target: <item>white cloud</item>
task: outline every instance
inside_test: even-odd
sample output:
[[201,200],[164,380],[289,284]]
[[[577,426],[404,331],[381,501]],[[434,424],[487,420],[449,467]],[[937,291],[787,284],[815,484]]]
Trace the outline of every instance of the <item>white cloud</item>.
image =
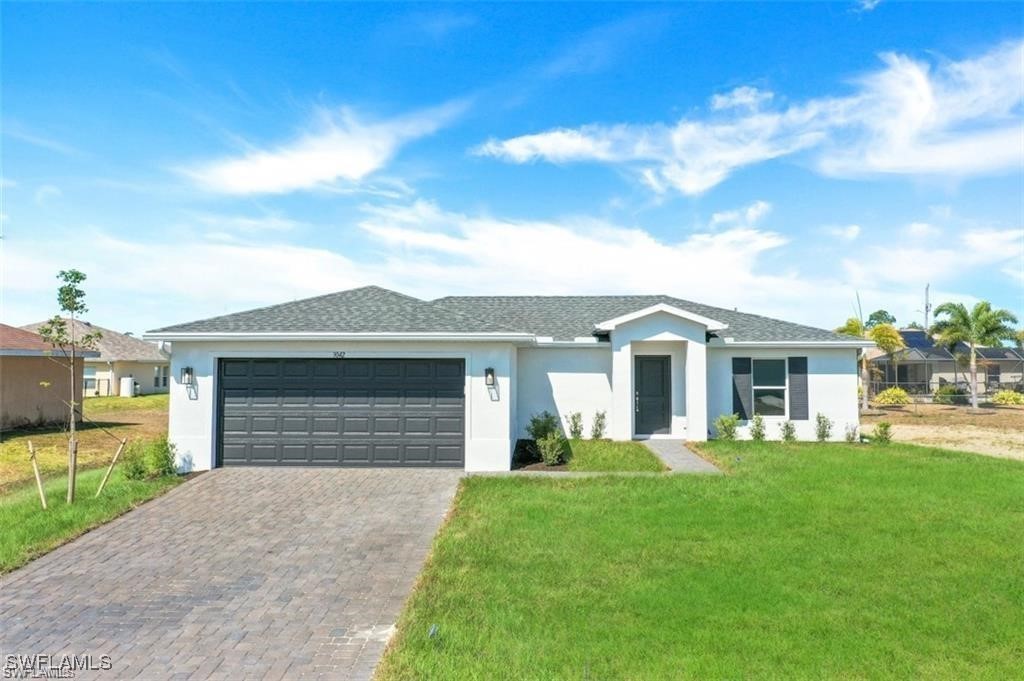
[[268,212],[258,216],[232,215],[226,215],[210,213],[190,213],[189,217],[196,222],[208,228],[246,233],[273,231],[271,232],[280,232],[294,230],[304,224],[273,212]]
[[[969,229],[954,241],[934,247],[889,242],[868,245],[843,262],[843,269],[815,276],[801,269],[812,265],[792,252],[806,247],[758,225],[768,207],[761,202],[718,215],[734,214],[734,221],[695,233],[683,229],[661,238],[646,231],[583,216],[559,220],[522,220],[447,211],[431,200],[364,207],[344,252],[285,243],[280,231],[171,234],[155,243],[118,238],[96,229],[74,230],[63,242],[60,268],[53,265],[52,239],[5,241],[4,262],[5,318],[22,324],[50,315],[55,270],[74,266],[86,272],[92,321],[117,328],[143,329],[374,283],[425,298],[451,294],[513,294],[662,293],[829,328],[842,321],[858,289],[866,301],[880,301],[900,319],[908,319],[920,303],[917,289],[930,281],[937,300],[955,297],[954,284],[978,272],[1008,270],[1019,264],[1024,230]],[[160,286],[138,287],[138,281],[158,281]]]
[[740,86],[727,93],[713,95],[710,101],[711,110],[719,110],[737,108],[743,108],[754,110],[771,100],[775,94],[769,91],[763,91],[757,88],[749,86]]
[[38,205],[43,205],[52,199],[62,197],[62,192],[57,186],[49,184],[44,184],[37,188],[34,194],[34,202]]
[[220,159],[181,170],[199,186],[210,191],[229,194],[278,194],[301,190],[329,187],[337,182],[358,183],[385,166],[405,143],[433,133],[450,122],[465,109],[465,102],[451,102],[441,106],[382,121],[364,122],[350,109],[344,108],[337,112],[319,110],[317,124],[296,139],[271,149],[255,149],[239,157]]
[[1024,96],[1024,41],[1004,43],[979,57],[956,62],[938,61],[934,65],[896,54],[881,54],[883,68],[853,82],[854,90],[849,96],[816,98],[772,109],[763,108],[769,94],[748,86],[711,98],[712,113],[702,118],[684,118],[671,125],[594,124],[571,129],[561,128],[502,140],[491,139],[473,152],[515,163],[542,160],[559,163],[585,161],[624,165],[633,169],[644,183],[657,192],[673,190],[690,195],[703,193],[743,167],[803,151],[809,154],[814,168],[825,175],[852,178],[885,174],[960,178],[1019,169],[1024,156],[1024,130],[1019,115]]
[[872,11],[876,8],[881,4],[882,0],[858,0],[857,4],[859,11],[868,12]]
[[754,227],[771,211],[772,207],[770,203],[759,200],[742,209],[722,211],[713,213],[708,227],[714,229],[724,226],[735,226],[740,225]]
[[911,237],[920,239],[938,236],[942,232],[939,228],[929,223],[923,222],[911,222],[905,229],[906,233]]
[[856,224],[851,224],[844,226],[830,226],[825,228],[825,232],[838,239],[849,242],[856,240],[860,235],[862,230],[860,225]]

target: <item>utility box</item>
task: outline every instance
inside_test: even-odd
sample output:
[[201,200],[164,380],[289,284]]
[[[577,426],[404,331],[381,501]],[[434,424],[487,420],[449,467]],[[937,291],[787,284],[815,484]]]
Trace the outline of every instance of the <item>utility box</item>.
[[122,397],[134,397],[136,394],[136,387],[135,379],[130,376],[125,377],[121,377],[119,384],[119,395]]

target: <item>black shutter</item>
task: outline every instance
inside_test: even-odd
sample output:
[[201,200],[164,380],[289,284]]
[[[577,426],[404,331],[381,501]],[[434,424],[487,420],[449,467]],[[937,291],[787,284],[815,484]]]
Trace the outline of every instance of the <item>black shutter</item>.
[[753,413],[752,402],[752,363],[750,357],[733,357],[732,362],[733,384],[733,412],[738,415],[741,420],[749,420]]
[[808,381],[808,357],[789,357],[788,361],[789,381],[789,420],[800,421],[809,420]]

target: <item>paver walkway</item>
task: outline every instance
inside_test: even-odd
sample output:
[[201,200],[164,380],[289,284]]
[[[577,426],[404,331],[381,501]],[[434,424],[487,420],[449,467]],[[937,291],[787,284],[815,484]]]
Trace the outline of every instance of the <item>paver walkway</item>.
[[687,448],[683,440],[656,439],[644,440],[644,444],[662,460],[672,473],[692,473],[721,474],[721,470],[705,459],[699,456]]
[[352,469],[238,468],[215,470],[196,479],[0,579],[0,649],[3,655],[91,655],[95,661],[109,654],[111,670],[103,672],[78,672],[74,678],[215,679],[369,679],[455,492],[461,471]]

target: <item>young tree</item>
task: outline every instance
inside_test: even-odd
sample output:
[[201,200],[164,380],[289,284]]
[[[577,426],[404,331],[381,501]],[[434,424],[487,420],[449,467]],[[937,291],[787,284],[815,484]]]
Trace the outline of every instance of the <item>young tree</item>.
[[[903,340],[897,329],[890,324],[879,324],[873,327],[869,327],[856,317],[850,317],[843,326],[839,327],[835,331],[840,334],[872,341],[881,349],[888,354],[894,353],[905,347]],[[869,364],[866,352],[862,351],[860,356],[861,366],[861,381],[862,385],[861,404],[862,410],[867,410],[869,405]]]
[[963,343],[969,347],[969,361],[971,400],[972,408],[978,409],[977,365],[977,347],[1000,345],[1003,340],[1014,339],[1015,331],[1010,325],[1017,323],[1017,318],[1010,311],[1003,309],[993,310],[989,301],[980,301],[970,311],[961,303],[945,303],[935,308],[936,321],[930,332],[944,345],[952,347],[959,343]]
[[894,368],[894,379],[898,384],[898,363],[901,356],[902,352],[906,347],[904,340],[899,332],[892,324],[885,323],[881,323],[867,330],[867,337],[871,340],[884,352],[889,356]]
[[883,309],[879,309],[869,315],[866,325],[868,328],[872,328],[882,324],[895,325],[897,319],[887,311]]
[[76,365],[79,358],[78,351],[82,349],[94,349],[96,341],[100,338],[99,332],[87,334],[77,337],[75,319],[88,311],[84,301],[85,293],[79,286],[87,277],[81,272],[73,269],[60,271],[57,277],[63,283],[58,289],[57,297],[60,310],[68,316],[70,323],[59,314],[55,316],[38,330],[39,335],[61,352],[65,361],[56,360],[70,371],[70,395],[67,404],[69,408],[68,477],[67,502],[74,503],[77,463],[76,412],[79,405],[76,401],[77,392],[81,387],[76,379]]

